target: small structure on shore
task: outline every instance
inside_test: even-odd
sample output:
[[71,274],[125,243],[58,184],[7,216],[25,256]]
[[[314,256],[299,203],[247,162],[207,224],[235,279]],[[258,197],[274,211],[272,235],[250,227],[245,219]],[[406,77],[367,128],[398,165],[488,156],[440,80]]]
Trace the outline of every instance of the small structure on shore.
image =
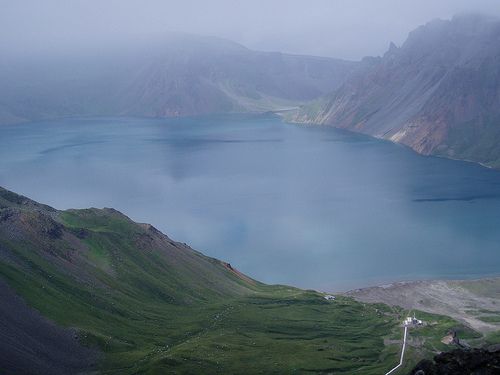
[[330,294],[326,295],[325,294],[324,299],[325,299],[329,301],[332,301],[336,299],[336,297],[332,295],[328,295]]
[[415,313],[414,313],[413,317],[410,316],[406,317],[403,323],[403,325],[407,327],[414,326],[419,326],[423,325],[423,321],[416,318]]

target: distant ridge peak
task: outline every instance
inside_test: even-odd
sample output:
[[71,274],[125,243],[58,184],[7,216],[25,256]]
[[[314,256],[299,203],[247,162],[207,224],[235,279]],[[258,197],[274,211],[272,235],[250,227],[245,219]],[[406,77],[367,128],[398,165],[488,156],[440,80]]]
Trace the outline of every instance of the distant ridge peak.
[[389,45],[389,47],[387,51],[384,55],[384,57],[387,57],[395,54],[398,50],[399,49],[394,42],[391,41]]

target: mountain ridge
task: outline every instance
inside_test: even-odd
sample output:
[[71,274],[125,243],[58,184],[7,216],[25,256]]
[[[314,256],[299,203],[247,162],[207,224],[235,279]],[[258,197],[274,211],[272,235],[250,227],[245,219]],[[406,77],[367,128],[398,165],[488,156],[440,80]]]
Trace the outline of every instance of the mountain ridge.
[[336,87],[357,67],[358,63],[338,59],[270,52],[253,51],[237,43],[218,38],[179,34],[169,34],[146,41],[135,41],[127,45],[112,46],[109,50],[95,51],[59,58],[48,58],[36,63],[23,59],[19,61],[4,61],[0,66],[0,124],[79,116],[124,116],[169,117],[235,112],[262,112],[296,106],[328,92],[332,87]]
[[363,66],[336,90],[289,116],[289,121],[327,125],[363,133],[405,145],[424,155],[433,155],[477,162],[496,168],[500,168],[500,150],[497,145],[500,134],[500,70],[498,62],[500,58],[500,19],[478,15],[460,15],[448,20],[434,20],[412,31],[400,48],[392,44],[382,58],[363,59]]

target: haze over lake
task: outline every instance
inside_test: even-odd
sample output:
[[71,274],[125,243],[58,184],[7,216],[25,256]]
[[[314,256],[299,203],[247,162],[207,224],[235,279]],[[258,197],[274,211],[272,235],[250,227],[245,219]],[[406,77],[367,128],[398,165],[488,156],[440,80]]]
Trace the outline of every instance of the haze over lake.
[[0,127],[0,185],[57,208],[114,207],[137,221],[151,223],[174,239],[214,257],[227,261],[243,272],[261,281],[328,290],[338,290],[399,280],[426,278],[462,278],[497,274],[500,266],[500,172],[469,163],[420,156],[401,146],[325,127],[309,127],[286,124],[274,116],[229,115],[165,120],[121,118],[71,119]]

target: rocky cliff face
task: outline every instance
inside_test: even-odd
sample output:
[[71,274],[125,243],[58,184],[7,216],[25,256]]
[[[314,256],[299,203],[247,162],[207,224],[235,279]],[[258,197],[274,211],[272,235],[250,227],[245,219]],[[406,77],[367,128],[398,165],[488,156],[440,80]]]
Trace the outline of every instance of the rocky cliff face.
[[230,41],[214,38],[172,34],[163,38],[134,43],[125,47],[118,46],[98,53],[82,52],[82,57],[70,56],[33,62],[0,62],[0,124],[69,116],[131,115],[157,117],[196,115],[213,113],[267,111],[295,106],[318,97],[339,86],[359,63],[326,58],[290,55],[279,53],[253,51]]
[[425,155],[435,155],[472,160],[500,168],[500,148],[497,143],[500,138],[500,21],[482,16],[465,15],[456,17],[449,21],[435,20],[411,32],[405,43],[399,48],[392,44],[383,57],[365,59],[361,70],[331,94],[304,108],[293,117],[293,121],[326,124],[359,132],[404,144]]

